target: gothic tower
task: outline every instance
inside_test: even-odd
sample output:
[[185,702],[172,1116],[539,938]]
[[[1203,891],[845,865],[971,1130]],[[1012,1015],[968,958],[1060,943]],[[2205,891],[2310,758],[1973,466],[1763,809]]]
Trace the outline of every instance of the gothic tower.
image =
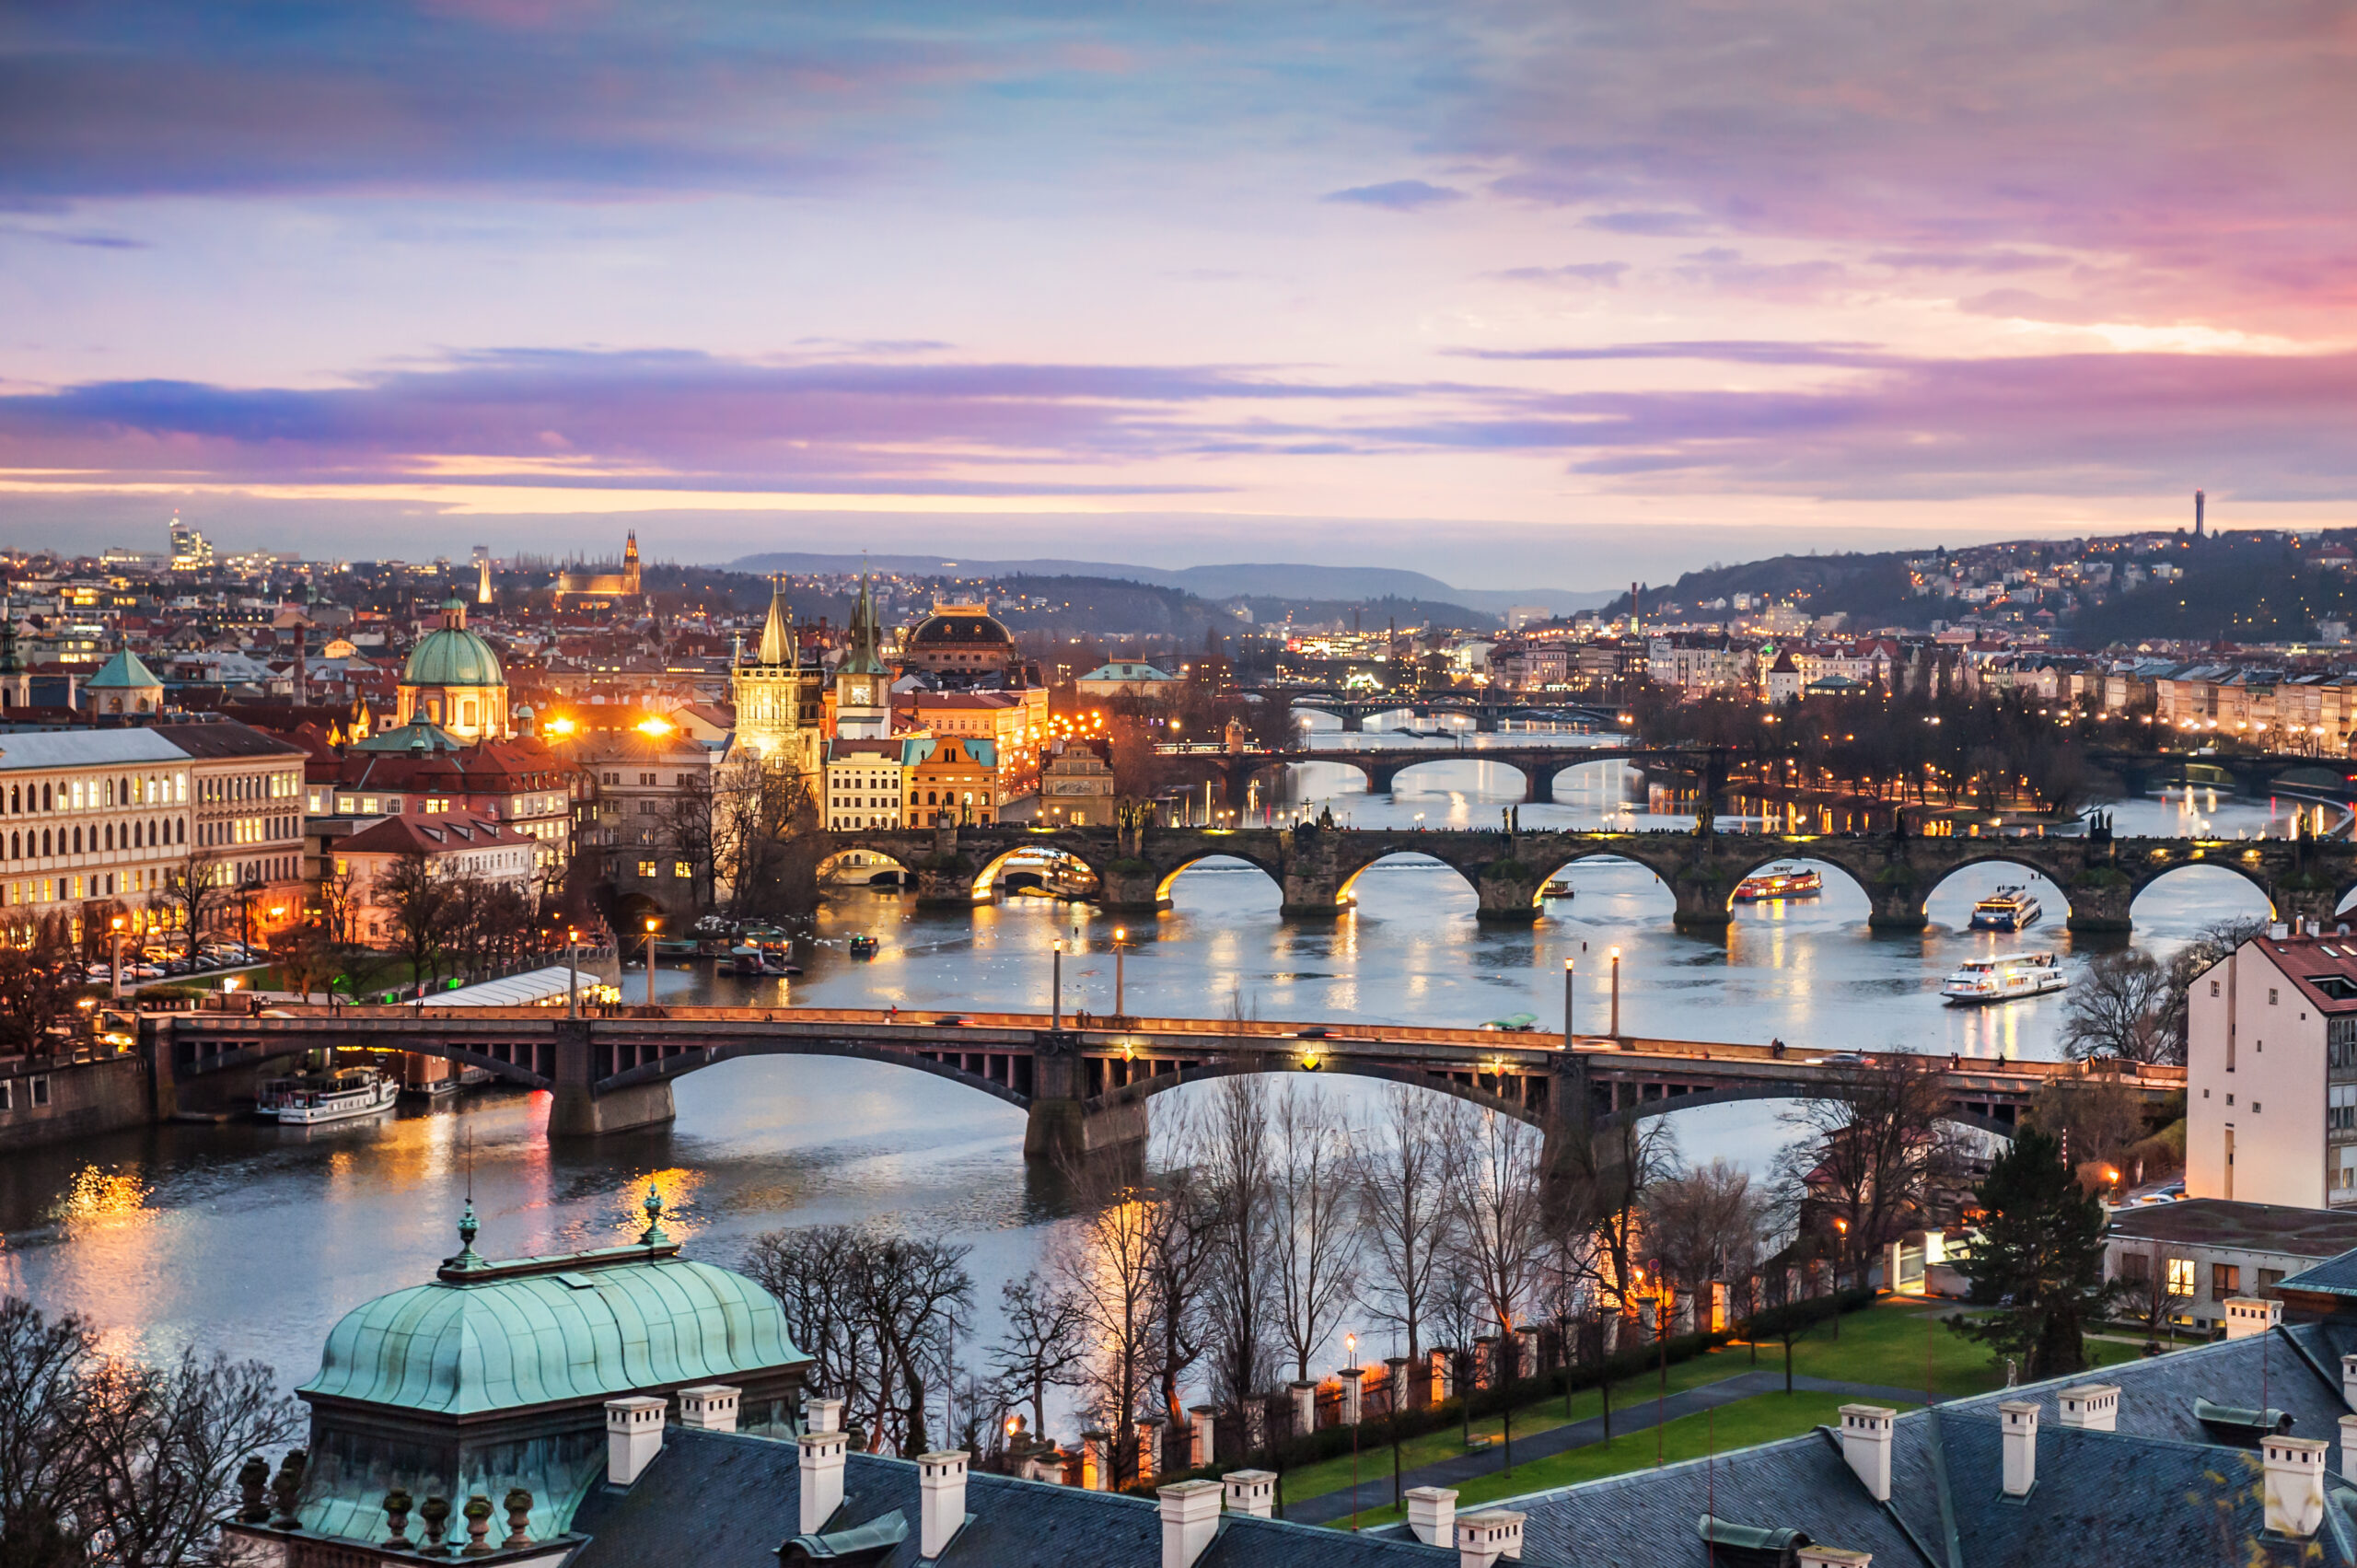
[[[761,636],[751,658],[737,663],[732,670],[731,687],[737,743],[750,747],[768,764],[810,774],[817,772],[819,739],[819,726],[803,724],[804,687],[789,612],[781,586],[773,579],[772,597]],[[626,557],[628,571],[636,572],[635,556]]]
[[836,710],[836,736],[844,738],[888,738],[891,726],[889,675],[879,655],[880,639],[869,580],[865,572],[852,618],[849,648],[835,671]]

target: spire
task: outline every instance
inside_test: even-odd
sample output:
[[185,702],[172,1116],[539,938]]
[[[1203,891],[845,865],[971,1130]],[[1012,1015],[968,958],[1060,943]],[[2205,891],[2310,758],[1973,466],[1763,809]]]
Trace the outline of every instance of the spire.
[[0,591],[0,677],[12,677],[22,673],[17,645],[17,637],[11,595]]
[[782,582],[772,578],[772,596],[766,622],[757,651],[755,663],[768,667],[791,667],[796,662],[790,616],[783,593]]
[[840,668],[842,673],[870,675],[879,675],[885,673],[878,651],[880,639],[868,574],[863,570],[860,592],[853,612],[849,652]]

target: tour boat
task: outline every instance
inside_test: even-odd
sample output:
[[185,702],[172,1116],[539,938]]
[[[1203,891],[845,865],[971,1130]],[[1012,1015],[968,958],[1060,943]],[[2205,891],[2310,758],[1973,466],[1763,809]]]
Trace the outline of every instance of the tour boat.
[[1815,897],[1822,890],[1822,875],[1815,870],[1793,865],[1777,865],[1765,872],[1747,877],[1739,883],[1734,894],[1736,902],[1782,901],[1785,900]]
[[1573,898],[1573,890],[1568,880],[1562,878],[1552,878],[1546,882],[1541,890],[1542,899],[1550,900]]
[[873,935],[863,934],[853,936],[849,942],[849,955],[855,958],[873,958],[880,949],[878,940]]
[[1968,959],[1945,981],[1941,994],[1950,1002],[1967,1004],[1995,1003],[2061,991],[2069,983],[2053,953]]
[[1994,894],[1977,902],[1969,921],[1970,927],[1978,930],[2019,931],[2041,918],[2042,909],[2038,900],[2021,886],[2003,887]]
[[734,973],[740,977],[798,976],[801,972],[799,967],[785,961],[783,952],[757,943],[746,943],[732,948],[730,954]]
[[392,1107],[400,1090],[396,1080],[369,1067],[352,1067],[268,1080],[261,1086],[256,1104],[261,1117],[285,1124],[314,1125],[374,1114]]

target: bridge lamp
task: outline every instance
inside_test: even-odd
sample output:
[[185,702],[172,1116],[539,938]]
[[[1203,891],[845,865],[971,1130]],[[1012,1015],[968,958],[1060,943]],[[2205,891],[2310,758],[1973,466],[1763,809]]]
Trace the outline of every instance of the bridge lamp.
[[651,1008],[655,1004],[656,980],[656,934],[659,921],[649,917],[644,923],[646,936],[646,1003]]
[[1051,1032],[1061,1030],[1061,967],[1065,945],[1061,938],[1051,943]]
[[1563,1049],[1570,1050],[1574,1037],[1573,1023],[1573,1006],[1575,993],[1575,958],[1566,957],[1564,960],[1564,1009]]
[[1620,1037],[1620,948],[1617,945],[1609,949],[1610,973],[1610,1033],[1617,1042]]

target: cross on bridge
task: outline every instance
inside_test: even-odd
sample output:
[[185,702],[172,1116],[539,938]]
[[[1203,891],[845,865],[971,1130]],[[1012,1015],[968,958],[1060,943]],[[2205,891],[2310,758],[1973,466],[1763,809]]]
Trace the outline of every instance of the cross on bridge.
[[[1321,1072],[1417,1085],[1514,1116],[1544,1131],[1550,1141],[1692,1107],[1771,1098],[1849,1098],[1883,1058],[1868,1053],[1836,1058],[1763,1046],[1631,1038],[1576,1038],[1459,1028],[1145,1017],[1078,1021],[1029,1013],[905,1014],[890,1009],[626,1007],[620,1016],[574,1019],[550,1008],[285,1008],[255,1017],[204,1013],[149,1015],[141,1024],[162,1119],[177,1113],[182,1098],[224,1106],[300,1051],[413,1051],[483,1069],[501,1080],[554,1092],[548,1131],[554,1135],[598,1133],[672,1121],[675,1079],[747,1055],[846,1056],[918,1070],[992,1096],[1026,1111],[1028,1156],[1086,1155],[1144,1139],[1150,1098],[1179,1086],[1237,1074]],[[1950,1058],[1938,1073],[1956,1120],[2005,1134],[2042,1085],[2085,1072],[2078,1064]],[[2183,1069],[2147,1066],[2117,1076],[2150,1104],[2184,1089]]]

